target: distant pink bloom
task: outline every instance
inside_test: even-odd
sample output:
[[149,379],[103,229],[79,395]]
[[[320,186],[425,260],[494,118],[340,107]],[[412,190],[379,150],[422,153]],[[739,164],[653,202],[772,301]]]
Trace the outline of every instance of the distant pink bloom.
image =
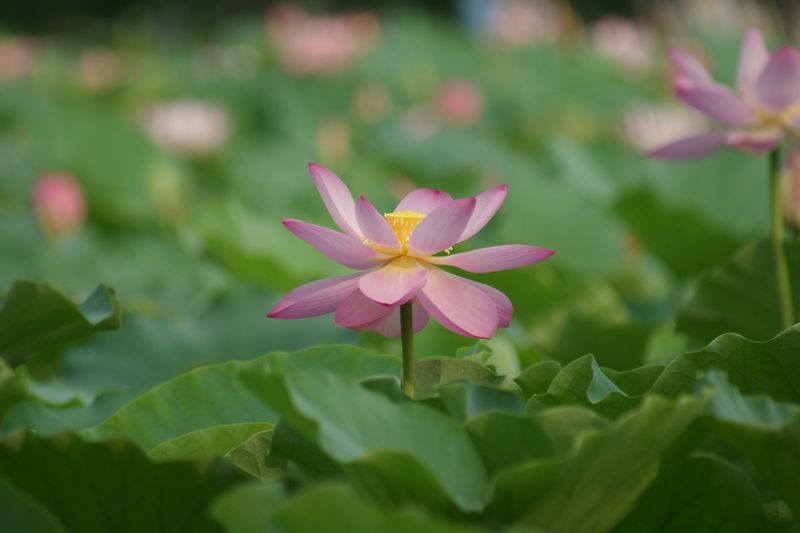
[[120,73],[120,61],[118,55],[111,49],[86,49],[81,55],[78,67],[78,73],[80,85],[89,92],[101,92],[109,89],[116,85],[119,81]]
[[291,74],[300,76],[307,75],[331,75],[342,71],[349,67],[357,57],[365,52],[376,38],[380,29],[377,19],[370,13],[351,14],[332,17],[316,17],[308,15],[302,8],[284,5],[272,10],[267,19],[267,30],[268,36],[277,49],[279,59],[284,68]]
[[652,31],[644,25],[623,19],[611,17],[601,19],[591,27],[591,44],[598,53],[610,59],[622,67],[634,71],[642,71],[651,67],[655,41]]
[[655,149],[690,131],[698,131],[708,126],[708,120],[687,108],[674,103],[653,105],[638,103],[625,109],[623,117],[623,135],[628,144],[637,150],[647,152]]
[[26,40],[18,38],[10,38],[0,39],[0,83],[14,81],[20,78],[30,70],[34,62],[35,55],[33,46]]
[[562,32],[558,11],[551,0],[484,0],[488,2],[487,16],[482,29],[491,39],[508,46],[518,46],[527,44],[555,42]]
[[703,65],[692,56],[675,49],[670,50],[670,54],[675,70],[673,80],[676,94],[683,102],[724,126],[725,130],[712,130],[692,135],[653,150],[650,155],[663,158],[688,158],[704,156],[726,146],[759,153],[772,150],[781,143],[787,131],[800,132],[800,52],[790,47],[783,47],[769,55],[760,30],[750,29],[743,42],[739,59],[736,92],[714,81]]
[[35,214],[41,228],[48,237],[59,238],[65,236],[82,224],[86,215],[86,206],[83,192],[79,182],[68,174],[52,173],[44,175],[38,179],[34,187],[32,200]]
[[142,125],[154,142],[166,150],[177,153],[191,155],[206,155],[216,150],[226,141],[230,132],[230,123],[228,114],[225,109],[218,105],[204,101],[187,99],[158,104],[146,111],[142,117]]
[[483,112],[483,94],[479,87],[466,80],[451,80],[440,88],[436,102],[440,115],[449,123],[459,126],[465,126],[473,123],[479,119]]
[[490,338],[497,328],[508,326],[513,311],[511,301],[497,289],[446,272],[436,265],[451,266],[473,273],[492,272],[521,267],[546,259],[555,252],[547,249],[524,245],[496,246],[450,255],[452,246],[474,235],[490,220],[505,199],[508,187],[503,185],[487,190],[476,197],[454,200],[446,192],[429,189],[417,189],[405,196],[391,213],[381,215],[363,195],[355,202],[346,185],[331,171],[311,163],[309,168],[317,188],[333,220],[344,233],[292,219],[282,221],[291,232],[340,264],[363,272],[315,281],[301,286],[284,296],[267,315],[272,318],[304,318],[333,313],[337,326],[358,330],[372,329],[388,337],[398,337],[400,333],[399,305],[412,302],[415,332],[421,330],[431,317],[445,327],[459,334],[476,338]]

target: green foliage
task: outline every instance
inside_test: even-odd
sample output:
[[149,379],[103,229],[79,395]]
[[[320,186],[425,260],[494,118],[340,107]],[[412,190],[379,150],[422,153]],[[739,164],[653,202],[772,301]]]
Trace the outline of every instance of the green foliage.
[[[769,240],[760,240],[744,247],[729,261],[702,276],[694,296],[679,310],[676,327],[698,345],[702,345],[725,333],[733,332],[755,340],[767,340],[778,334],[782,329],[773,254]],[[785,246],[796,314],[800,312],[800,242],[794,241]]]
[[50,286],[29,281],[17,281],[10,287],[0,310],[0,357],[13,366],[20,364],[37,352],[79,339],[96,332],[118,328],[121,323],[120,307],[113,290],[100,284],[85,301],[78,305]]
[[[641,139],[628,130],[637,106],[665,98],[661,63],[638,74],[620,69],[572,31],[569,45],[494,46],[429,16],[391,11],[382,16],[374,44],[346,70],[333,76],[288,73],[261,21],[230,22],[194,43],[177,31],[166,39],[146,22],[109,33],[101,51],[60,35],[36,38],[27,72],[0,81],[0,284],[11,287],[0,309],[0,530],[4,532],[195,531],[477,532],[798,531],[800,520],[800,325],[781,331],[767,221],[767,186],[765,158],[730,150],[706,159],[678,164],[647,160],[630,147]],[[558,253],[542,265],[470,277],[506,292],[515,307],[511,325],[491,339],[472,344],[432,322],[415,337],[417,381],[412,399],[399,390],[399,342],[337,328],[330,316],[298,321],[269,320],[264,315],[287,290],[313,280],[346,272],[279,226],[284,216],[332,226],[304,163],[311,160],[332,168],[353,190],[387,213],[410,187],[432,187],[462,198],[502,182],[510,186],[506,202],[488,226],[454,252],[511,242],[547,246]],[[142,125],[154,105],[187,97],[215,105],[229,117],[230,136],[208,153],[177,152],[153,139]],[[53,171],[73,174],[84,192],[89,217],[59,238],[41,230],[30,202],[38,175]],[[441,91],[453,80],[468,80],[481,96],[482,111],[473,124],[456,124],[441,110]],[[111,86],[102,89],[85,84],[98,53],[118,66]],[[698,31],[696,48],[733,57],[736,45]],[[796,303],[800,301],[800,240],[786,242]],[[100,281],[105,281],[79,305],[65,295],[82,295]],[[18,41],[2,34],[0,56]]]

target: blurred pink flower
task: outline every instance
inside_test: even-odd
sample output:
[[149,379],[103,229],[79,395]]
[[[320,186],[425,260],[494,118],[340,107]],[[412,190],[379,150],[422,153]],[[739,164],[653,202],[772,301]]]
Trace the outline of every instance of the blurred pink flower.
[[227,111],[217,104],[196,100],[187,99],[163,103],[154,106],[144,113],[141,121],[144,128],[154,142],[166,150],[177,153],[197,156],[212,153],[226,141],[230,132],[230,121]]
[[497,328],[508,326],[513,310],[510,300],[497,289],[445,272],[436,265],[451,266],[473,273],[493,272],[525,266],[549,258],[554,252],[545,248],[523,245],[497,246],[449,255],[452,246],[474,235],[490,220],[505,199],[508,186],[502,185],[488,190],[473,198],[454,200],[444,191],[417,188],[402,199],[393,212],[381,215],[363,195],[355,202],[346,185],[331,171],[311,163],[309,169],[319,192],[334,221],[344,233],[292,219],[282,221],[291,232],[340,264],[363,272],[315,281],[298,287],[283,297],[269,313],[268,317],[285,319],[310,317],[333,313],[337,326],[355,330],[372,329],[388,337],[398,337],[400,333],[399,306],[405,303],[412,302],[415,333],[423,328],[431,317],[445,327],[461,335],[477,338],[490,338]]
[[708,121],[685,107],[674,104],[662,104],[658,105],[644,104],[635,104],[625,110],[623,118],[623,137],[632,147],[640,151],[648,152],[669,142],[689,131],[697,131],[707,126]]
[[783,47],[769,55],[760,31],[751,28],[746,35],[742,45],[739,60],[737,80],[738,93],[714,81],[703,65],[692,56],[675,49],[669,51],[675,69],[673,79],[676,94],[686,104],[725,126],[726,130],[712,130],[686,137],[650,152],[651,156],[665,158],[688,158],[704,156],[726,146],[754,152],[770,151],[781,143],[787,131],[800,132],[800,52],[790,47]]
[[557,9],[551,0],[490,0],[486,19],[483,30],[489,38],[507,46],[516,46],[539,43],[550,43],[556,41],[560,36],[562,30]]
[[66,236],[82,224],[86,215],[86,206],[83,191],[79,182],[69,175],[60,173],[52,173],[41,176],[35,183],[32,198],[34,212],[41,228],[46,235],[51,238],[60,238]]
[[33,46],[27,41],[20,38],[12,38],[0,39],[0,83],[14,81],[20,78],[28,72],[33,64],[35,56]]
[[277,49],[280,62],[289,73],[295,75],[329,75],[341,72],[350,66],[355,59],[366,51],[379,34],[380,28],[377,19],[370,13],[362,13],[323,17],[310,16],[300,7],[284,5],[272,10],[267,18],[267,32],[269,38]]
[[655,41],[652,31],[642,24],[619,18],[608,17],[602,19],[594,24],[591,29],[591,41],[594,48],[599,54],[610,59],[623,68],[635,71],[642,71],[651,67]]
[[784,220],[786,225],[796,230],[800,230],[800,155],[796,150],[792,150],[785,161],[781,179],[782,195]]
[[436,106],[441,116],[449,123],[459,126],[467,126],[479,120],[483,112],[483,94],[479,87],[466,80],[451,80],[443,85],[440,89],[436,101]]
[[81,87],[90,92],[101,92],[110,89],[118,83],[120,72],[120,63],[118,55],[113,50],[107,49],[90,49],[84,51],[81,55],[79,62],[78,71],[79,80]]

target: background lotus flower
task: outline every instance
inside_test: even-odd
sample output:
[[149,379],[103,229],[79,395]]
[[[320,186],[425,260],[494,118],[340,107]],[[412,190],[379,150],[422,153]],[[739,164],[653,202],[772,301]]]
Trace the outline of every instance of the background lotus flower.
[[218,105],[198,100],[184,99],[158,104],[149,109],[142,117],[142,125],[153,141],[167,151],[194,156],[206,155],[218,149],[228,138],[230,131],[230,120],[227,111]]
[[86,215],[86,207],[83,191],[79,183],[71,175],[56,173],[44,175],[38,179],[35,185],[32,198],[34,211],[41,228],[48,237],[57,239],[66,236],[78,227],[83,221]]
[[456,126],[467,126],[479,120],[483,112],[483,94],[480,88],[469,81],[460,79],[453,79],[444,84],[439,90],[436,100],[436,106],[441,116],[448,122]]
[[684,158],[699,157],[713,152],[727,145],[736,148],[759,153],[769,151],[779,146],[786,132],[800,130],[800,52],[790,47],[783,47],[769,55],[761,32],[752,28],[747,32],[741,48],[738,67],[737,82],[738,93],[714,81],[704,66],[694,57],[676,49],[669,51],[674,68],[673,82],[676,94],[685,103],[726,127],[726,131],[714,130],[689,136],[652,151],[651,156],[667,158]]
[[336,325],[355,330],[372,329],[387,337],[399,337],[401,333],[400,305],[412,303],[414,332],[421,330],[431,317],[445,327],[461,335],[477,338],[490,338],[497,328],[508,326],[512,313],[512,304],[504,294],[489,286],[448,273],[438,266],[453,266],[472,273],[492,272],[525,266],[549,258],[554,252],[544,248],[525,245],[496,246],[461,253],[449,254],[453,246],[477,233],[492,217],[505,199],[507,187],[503,185],[487,190],[476,197],[454,200],[445,192],[429,189],[416,189],[402,199],[393,212],[381,215],[363,195],[355,202],[345,184],[331,171],[311,163],[309,169],[320,194],[334,221],[344,233],[292,219],[284,219],[284,225],[296,235],[338,263],[363,272],[311,282],[295,289],[281,299],[268,315],[272,318],[302,318],[334,313]]
[[333,75],[346,69],[354,62],[356,58],[365,52],[377,38],[380,28],[377,18],[370,13],[357,13],[346,15],[323,17],[311,16],[298,6],[282,5],[272,10],[268,16],[266,26],[269,39],[277,49],[279,60],[288,73],[299,76],[312,75]]

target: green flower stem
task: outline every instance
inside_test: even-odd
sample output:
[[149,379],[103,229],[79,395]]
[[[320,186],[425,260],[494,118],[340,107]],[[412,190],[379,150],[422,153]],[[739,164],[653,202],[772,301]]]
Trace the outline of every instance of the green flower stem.
[[784,329],[795,324],[793,309],[792,294],[788,268],[784,245],[784,227],[781,197],[781,148],[775,148],[769,155],[771,198],[771,229],[778,288]]
[[412,304],[410,301],[400,306],[402,353],[402,367],[401,376],[402,390],[408,397],[414,397],[415,366],[413,348],[413,317]]

